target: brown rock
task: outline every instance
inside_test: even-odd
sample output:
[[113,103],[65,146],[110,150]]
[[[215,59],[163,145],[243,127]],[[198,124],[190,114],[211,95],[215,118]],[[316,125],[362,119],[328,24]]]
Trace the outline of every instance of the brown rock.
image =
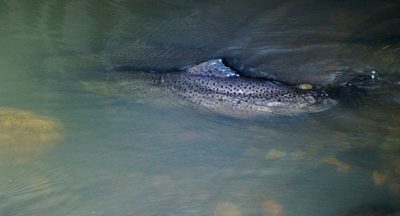
[[282,158],[286,156],[287,154],[288,153],[275,149],[271,149],[271,150],[267,152],[266,156],[265,156],[267,160],[274,160]]
[[42,152],[49,150],[56,143],[61,140],[63,136],[61,123],[57,120],[53,118],[41,116],[29,111],[25,111],[17,109],[4,107],[0,107],[0,159],[11,160],[15,162],[23,162]]
[[330,157],[325,158],[320,161],[323,163],[324,163],[335,166],[338,171],[343,172],[347,172],[350,168],[350,166],[346,163],[342,161],[341,161],[334,156],[330,156]]
[[283,209],[279,202],[278,202],[274,200],[267,200],[263,202],[262,207],[262,216],[283,216],[284,214]]
[[387,180],[389,176],[388,173],[380,171],[373,171],[372,178],[373,176],[373,181],[376,186],[382,186]]
[[231,202],[220,202],[222,203],[218,203],[216,207],[214,212],[214,216],[240,216],[242,215],[240,210],[238,206]]

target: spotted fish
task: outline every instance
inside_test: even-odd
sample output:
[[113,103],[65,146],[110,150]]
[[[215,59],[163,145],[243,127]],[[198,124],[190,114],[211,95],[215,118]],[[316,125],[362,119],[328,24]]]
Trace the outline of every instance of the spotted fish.
[[164,95],[172,95],[196,107],[234,116],[271,114],[274,115],[290,115],[298,113],[323,111],[335,105],[336,101],[332,99],[322,90],[313,90],[307,84],[307,89],[302,86],[291,86],[269,80],[246,77],[240,75],[225,65],[221,59],[214,59],[194,66],[179,72],[172,72],[158,73],[152,72],[130,73],[128,79],[125,78],[124,86],[128,89],[140,88],[144,91],[156,88],[160,91],[159,97],[168,98]]

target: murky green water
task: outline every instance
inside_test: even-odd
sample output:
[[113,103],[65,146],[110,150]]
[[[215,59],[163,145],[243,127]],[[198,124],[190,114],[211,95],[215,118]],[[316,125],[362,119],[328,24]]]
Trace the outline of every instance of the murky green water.
[[[281,2],[205,1],[201,3],[184,1],[80,1],[64,0],[42,1],[0,1],[0,215],[197,215],[338,216],[360,206],[373,206],[394,215],[400,204],[400,98],[398,21],[395,15],[399,6],[394,1],[370,2],[366,5],[356,1],[315,3],[311,1]],[[351,75],[368,75],[376,69],[378,78],[367,82],[355,93],[339,98],[339,104],[326,112],[286,117],[269,117],[254,119],[233,118],[176,105],[174,101],[160,106],[144,102],[134,94],[116,92],[108,87],[107,81],[115,68],[169,70],[216,57],[224,57],[236,68],[253,75],[270,76],[294,83],[310,82],[326,85],[342,84]]]

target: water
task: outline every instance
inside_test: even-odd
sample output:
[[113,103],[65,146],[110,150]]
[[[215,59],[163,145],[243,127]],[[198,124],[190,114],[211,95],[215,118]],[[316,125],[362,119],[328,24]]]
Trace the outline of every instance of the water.
[[[335,216],[366,205],[394,212],[400,207],[400,160],[399,156],[400,134],[400,89],[398,74],[398,21],[394,14],[399,5],[391,1],[362,3],[357,1],[314,3],[310,1],[282,2],[255,1],[251,4],[237,1],[203,2],[170,1],[166,2],[138,1],[0,1],[0,174],[0,216],[31,215],[208,215]],[[223,56],[237,69],[253,75],[269,76],[295,83],[309,81],[323,86],[346,82],[349,74],[368,75],[375,69],[375,79],[358,83],[359,89],[341,95],[337,106],[325,112],[287,117],[233,118],[178,105],[176,100],[166,104],[150,103],[129,92],[122,93],[109,88],[108,81],[114,68],[166,70],[181,68],[193,63]],[[323,14],[328,11],[335,19]],[[316,14],[322,16],[318,21],[314,18]]]

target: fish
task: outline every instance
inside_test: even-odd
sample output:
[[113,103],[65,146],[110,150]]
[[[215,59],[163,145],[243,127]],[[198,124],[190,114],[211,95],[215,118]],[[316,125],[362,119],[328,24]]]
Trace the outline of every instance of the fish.
[[165,100],[170,100],[168,96],[172,96],[187,105],[201,109],[232,116],[280,115],[293,115],[301,113],[311,113],[324,111],[337,104],[336,100],[331,98],[325,91],[318,89],[313,89],[311,84],[291,85],[284,84],[277,81],[243,76],[224,64],[223,59],[214,59],[195,65],[184,70],[167,72],[132,72],[124,73],[123,78],[116,81],[119,86],[123,86],[126,91],[134,91],[140,90],[141,92],[148,93],[146,97],[152,95]]

